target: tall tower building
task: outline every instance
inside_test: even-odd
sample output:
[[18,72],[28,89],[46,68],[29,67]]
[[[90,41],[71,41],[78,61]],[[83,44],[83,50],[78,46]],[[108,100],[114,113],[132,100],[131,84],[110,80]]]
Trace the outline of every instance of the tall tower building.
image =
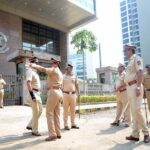
[[[140,56],[142,56],[144,64],[145,65],[150,63],[150,58],[149,60],[150,52],[149,48],[150,46],[149,38],[150,32],[150,20],[149,22],[150,16],[150,11],[149,7],[150,5],[150,1],[148,0],[143,0],[145,1],[139,0],[120,0],[120,7],[121,17],[122,31],[123,45],[129,43],[134,45],[138,48],[137,49],[136,53]],[[124,61],[126,65],[128,61],[126,57],[124,57]]]

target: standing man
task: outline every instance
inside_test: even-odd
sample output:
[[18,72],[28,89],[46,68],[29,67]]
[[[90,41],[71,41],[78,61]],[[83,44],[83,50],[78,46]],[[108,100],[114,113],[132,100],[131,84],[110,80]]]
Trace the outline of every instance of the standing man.
[[63,98],[62,92],[61,89],[63,81],[63,76],[59,68],[59,63],[61,62],[53,58],[51,58],[50,62],[51,66],[50,68],[46,68],[38,65],[32,64],[30,64],[31,67],[39,71],[47,74],[48,76],[48,91],[47,96],[46,113],[47,120],[49,135],[50,136],[45,139],[47,141],[52,141],[57,139],[58,137],[59,139],[61,138],[60,125],[60,104]]
[[73,74],[72,72],[73,66],[69,64],[68,64],[66,68],[66,72],[63,77],[63,99],[64,115],[64,129],[66,130],[70,130],[69,126],[68,125],[68,109],[70,109],[71,124],[71,128],[75,129],[79,129],[79,128],[75,123],[75,115],[76,99],[76,91],[79,97],[80,94],[79,89],[79,88],[78,84],[77,79]]
[[6,85],[6,83],[2,77],[2,74],[0,74],[0,108],[3,108],[3,104],[4,90],[4,85]]
[[120,118],[122,115],[122,113],[124,113],[125,121],[124,119],[125,125],[125,127],[129,127],[130,125],[131,120],[130,113],[130,107],[127,95],[126,86],[121,88],[122,89],[117,90],[119,89],[117,88],[123,85],[124,85],[125,72],[125,67],[124,65],[120,63],[118,67],[118,73],[119,73],[116,79],[115,92],[116,92],[117,104],[117,109],[115,121],[112,123],[110,124],[114,126],[119,126]]
[[[36,136],[40,136],[41,135],[38,130],[38,122],[40,117],[42,113],[42,103],[40,95],[41,86],[40,85],[40,80],[39,75],[38,75],[36,70],[32,68],[28,68],[26,72],[26,77],[27,85],[30,95],[30,97],[29,97],[32,110],[32,118],[28,124],[26,128],[26,129],[31,130],[32,130],[32,135]],[[29,60],[31,64],[36,64],[38,61],[37,57],[34,57]]]
[[142,107],[143,89],[143,84],[142,86],[143,78],[143,63],[141,58],[135,54],[136,48],[135,46],[131,45],[125,45],[124,47],[124,51],[125,55],[129,60],[128,64],[125,78],[125,82],[127,85],[127,93],[130,104],[132,116],[133,122],[133,130],[130,136],[126,137],[127,140],[139,141],[140,131],[141,128],[144,135],[144,141],[145,143],[149,143],[150,139],[149,138],[149,133],[148,128],[146,125],[146,123],[142,114]]
[[150,65],[146,65],[147,73],[144,74],[144,83],[143,83],[145,88],[145,92],[147,100],[148,108],[150,113]]

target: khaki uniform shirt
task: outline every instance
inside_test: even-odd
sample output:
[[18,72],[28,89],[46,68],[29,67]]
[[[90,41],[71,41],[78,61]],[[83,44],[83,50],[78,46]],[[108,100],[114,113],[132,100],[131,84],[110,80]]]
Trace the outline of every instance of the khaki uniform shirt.
[[63,76],[59,68],[57,66],[56,68],[52,67],[51,68],[47,68],[46,71],[47,75],[48,73],[48,79],[47,77],[48,83],[48,87],[55,86],[62,86],[63,78]]
[[[115,84],[116,88],[120,87],[120,86],[124,85],[124,81],[126,73],[124,70],[120,75],[119,73],[117,77],[116,78],[116,83]],[[123,87],[123,89],[124,89],[124,88]]]
[[4,88],[4,85],[7,83],[3,80],[5,79],[0,79],[0,90]]
[[76,86],[75,85],[77,81],[76,77],[73,75],[70,76],[69,74],[69,76],[65,74],[63,76],[63,91],[72,92],[76,91]]
[[137,56],[134,54],[129,60],[126,72],[125,81],[124,79],[125,83],[128,83],[129,82],[137,79],[137,75],[136,75],[139,70],[143,70],[143,63],[142,59],[138,56]]
[[36,70],[29,68],[28,67],[26,74],[26,79],[27,81],[31,81],[32,88],[40,90],[41,88],[39,75],[38,75]]
[[146,89],[150,89],[150,75],[146,73],[145,75],[144,73],[144,86]]

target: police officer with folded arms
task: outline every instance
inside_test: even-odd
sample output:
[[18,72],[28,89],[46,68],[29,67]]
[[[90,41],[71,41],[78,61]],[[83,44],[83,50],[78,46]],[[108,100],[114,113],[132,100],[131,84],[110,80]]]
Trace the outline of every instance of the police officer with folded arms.
[[[27,65],[26,76],[27,86],[29,91],[30,97],[29,95],[29,100],[31,105],[32,111],[32,118],[28,124],[26,128],[26,129],[31,130],[32,130],[32,135],[36,136],[40,136],[41,135],[38,130],[39,122],[38,124],[39,120],[39,119],[42,113],[42,103],[40,95],[41,86],[40,83],[40,79],[38,74],[36,70],[28,66]],[[38,62],[38,58],[36,57],[32,57],[34,58],[29,59],[29,62],[33,64],[39,63]]]

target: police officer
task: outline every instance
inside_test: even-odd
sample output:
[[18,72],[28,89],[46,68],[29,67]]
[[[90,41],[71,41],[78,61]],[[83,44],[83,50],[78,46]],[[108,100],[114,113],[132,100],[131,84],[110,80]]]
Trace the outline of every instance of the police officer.
[[[36,136],[40,136],[41,135],[38,130],[38,122],[42,112],[42,103],[40,95],[40,91],[41,89],[39,75],[38,75],[36,70],[32,68],[29,68],[28,66],[26,73],[26,77],[27,85],[30,95],[30,97],[29,97],[32,110],[32,118],[28,124],[26,128],[26,129],[31,130],[32,130],[32,135]],[[37,57],[34,57],[29,60],[31,64],[36,64],[38,61]]]
[[76,91],[78,95],[80,94],[79,90],[78,81],[77,83],[77,78],[73,75],[72,71],[73,67],[71,64],[68,64],[66,67],[66,72],[63,77],[63,100],[64,116],[64,129],[66,130],[70,130],[69,126],[68,125],[68,109],[70,109],[71,124],[71,128],[75,129],[79,129],[79,128],[75,123],[75,115],[76,99]]
[[144,135],[144,142],[147,143],[150,141],[149,137],[149,133],[148,128],[146,125],[144,118],[142,114],[142,110],[141,105],[142,107],[143,89],[142,83],[143,79],[143,63],[141,58],[135,54],[136,48],[135,46],[131,45],[125,45],[124,48],[124,53],[125,55],[129,60],[126,72],[125,80],[124,80],[127,85],[127,92],[128,98],[130,102],[131,111],[132,115],[133,123],[133,130],[130,136],[126,137],[127,140],[139,141],[139,137],[140,130],[141,128]]
[[0,74],[0,108],[3,108],[3,104],[4,90],[4,85],[6,85],[6,83],[2,77],[2,74]]
[[147,100],[148,108],[150,113],[150,65],[146,65],[147,73],[144,74],[144,82],[145,92]]
[[120,63],[118,67],[118,73],[119,73],[116,79],[115,89],[117,101],[117,109],[115,121],[112,123],[110,124],[114,126],[119,126],[120,118],[123,112],[124,112],[124,117],[125,117],[124,121],[125,123],[125,127],[129,127],[131,120],[130,113],[130,109],[129,102],[127,96],[126,86],[125,86],[118,90],[118,87],[122,86],[123,84],[124,86],[124,80],[126,72],[125,71],[125,67],[124,65]]
[[52,141],[58,139],[56,138],[61,138],[60,125],[60,102],[62,101],[63,97],[61,89],[63,81],[63,76],[59,68],[59,63],[61,62],[56,59],[52,58],[51,57],[50,64],[51,62],[51,66],[50,68],[46,68],[38,65],[32,64],[30,64],[31,67],[39,71],[47,74],[48,76],[48,88],[46,110],[47,123],[48,125],[49,137],[48,137],[44,140],[48,141]]

